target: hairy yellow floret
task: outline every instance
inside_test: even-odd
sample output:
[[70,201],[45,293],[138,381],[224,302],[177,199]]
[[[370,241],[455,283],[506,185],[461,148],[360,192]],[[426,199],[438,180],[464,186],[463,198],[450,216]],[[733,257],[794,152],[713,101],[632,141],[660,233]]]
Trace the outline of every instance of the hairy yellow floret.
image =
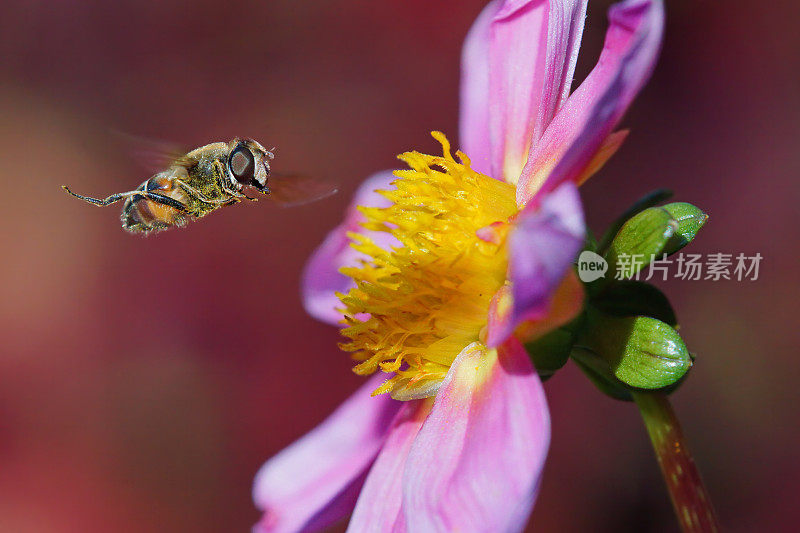
[[[357,374],[370,374],[379,369],[393,375],[374,394],[389,392],[397,399],[412,399],[434,395],[458,352],[482,337],[492,296],[506,283],[507,258],[505,238],[508,220],[517,212],[514,187],[471,170],[469,158],[457,151],[458,161],[451,156],[449,143],[442,133],[433,131],[433,135],[443,146],[443,156],[433,156],[411,151],[398,156],[411,168],[395,172],[395,190],[380,191],[392,204],[387,208],[359,207],[365,218],[364,229],[390,233],[401,244],[388,250],[380,247],[363,234],[351,233],[352,246],[367,257],[359,266],[341,270],[355,281],[356,287],[339,296],[345,308],[346,327],[341,333],[350,340],[340,345],[358,362],[354,369]],[[491,238],[477,231],[492,225]]]

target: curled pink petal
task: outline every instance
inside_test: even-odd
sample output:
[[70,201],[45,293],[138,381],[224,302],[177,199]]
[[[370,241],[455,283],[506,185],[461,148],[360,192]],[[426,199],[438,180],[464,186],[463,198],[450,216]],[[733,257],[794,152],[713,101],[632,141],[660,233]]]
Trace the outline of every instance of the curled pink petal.
[[391,171],[383,171],[370,176],[358,189],[347,211],[344,222],[331,231],[323,242],[315,251],[307,263],[302,276],[302,293],[305,309],[312,316],[324,322],[336,325],[342,320],[342,314],[337,310],[342,304],[336,296],[336,291],[344,293],[354,286],[352,279],[340,273],[339,269],[344,266],[355,266],[361,255],[350,246],[350,240],[347,236],[347,232],[356,232],[369,235],[378,245],[386,247],[396,243],[393,237],[385,233],[366,230],[359,225],[364,219],[363,215],[355,208],[360,205],[378,207],[389,205],[389,201],[374,191],[391,189],[390,183],[395,179]]
[[607,32],[604,48],[595,67],[583,83],[568,99],[535,147],[531,151],[518,183],[517,199],[518,205],[525,205],[540,189],[544,194],[566,180],[577,180],[592,160],[606,138],[619,121],[652,72],[660,49],[664,22],[663,6],[661,0],[627,0],[611,7],[609,14],[610,27]]
[[407,456],[412,444],[429,412],[432,404],[431,400],[417,400],[407,402],[396,416],[389,430],[389,434],[381,451],[370,470],[352,515],[348,529],[349,533],[391,531],[397,526],[402,496],[402,480]]
[[508,0],[491,2],[476,20],[465,42],[462,58],[461,111],[460,130],[462,149],[471,157],[476,170],[513,183],[517,181],[531,146],[538,140],[569,93],[585,18],[586,0]]
[[403,404],[392,399],[387,395],[372,397],[371,393],[383,380],[383,376],[375,376],[360,388],[319,426],[266,462],[256,476],[253,489],[253,498],[258,508],[265,513],[254,530],[259,533],[270,533],[300,531],[313,531],[324,528],[345,516],[352,510],[368,470],[384,442],[392,420]]
[[545,197],[539,206],[530,205],[517,218],[509,238],[509,278],[511,282],[510,317],[507,304],[498,307],[506,313],[497,312],[498,319],[490,325],[487,341],[488,346],[494,346],[502,342],[522,320],[541,319],[548,313],[553,295],[570,269],[585,240],[585,227],[580,198],[575,183],[567,182]]
[[519,531],[524,527],[536,496],[549,443],[550,431],[549,415],[541,383],[522,345],[513,337],[497,349],[488,349],[478,343],[471,344],[457,356],[434,402],[433,408],[412,445],[407,458],[403,480],[402,525],[409,531]]
[[493,174],[492,169],[491,141],[489,135],[489,52],[492,20],[501,6],[501,0],[494,0],[487,5],[479,15],[467,35],[462,49],[460,94],[459,139],[461,148],[470,158],[472,168],[481,173],[499,178],[499,174]]

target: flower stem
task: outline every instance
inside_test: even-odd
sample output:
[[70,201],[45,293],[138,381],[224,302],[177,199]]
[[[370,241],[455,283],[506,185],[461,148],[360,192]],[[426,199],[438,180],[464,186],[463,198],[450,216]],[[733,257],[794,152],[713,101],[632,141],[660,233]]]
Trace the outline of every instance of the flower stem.
[[633,396],[643,418],[668,490],[681,529],[685,532],[718,532],[720,528],[712,505],[697,468],[687,447],[686,441],[676,416],[666,395],[662,393],[653,393],[637,392]]

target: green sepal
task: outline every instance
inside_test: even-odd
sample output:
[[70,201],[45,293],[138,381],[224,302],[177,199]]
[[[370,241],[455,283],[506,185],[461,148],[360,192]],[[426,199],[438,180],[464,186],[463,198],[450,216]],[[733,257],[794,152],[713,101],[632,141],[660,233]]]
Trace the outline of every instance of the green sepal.
[[677,319],[674,311],[666,295],[656,287],[644,282],[632,280],[621,280],[607,286],[593,298],[592,302],[597,308],[605,313],[620,317],[645,316],[657,319],[673,327],[677,326]]
[[596,238],[592,232],[587,228],[584,241],[584,246],[581,250],[587,250],[595,252],[597,251],[598,245]]
[[543,381],[552,376],[555,372],[563,367],[567,362],[574,343],[575,336],[572,332],[564,328],[559,328],[533,341],[525,343],[524,346],[530,357],[540,377]]
[[694,205],[684,202],[676,202],[665,205],[662,208],[678,223],[678,228],[664,249],[664,253],[671,254],[681,249],[692,241],[708,219],[708,215]]
[[546,380],[565,365],[568,360],[576,339],[582,330],[585,323],[585,314],[581,313],[570,322],[537,338],[523,343],[525,348],[541,379]]
[[612,398],[624,401],[632,401],[633,399],[631,394],[624,384],[613,376],[609,370],[608,363],[596,354],[585,348],[575,347],[571,353],[572,359],[581,370],[601,392]]
[[652,317],[640,316],[623,318],[615,317],[591,308],[587,313],[587,322],[584,332],[577,345],[598,356],[607,366],[596,363],[593,369],[613,384],[616,380],[631,388],[653,390],[671,386],[683,377],[692,365],[692,359],[680,335],[668,324]]
[[[622,227],[613,240],[606,256],[609,264],[609,272],[621,274],[623,278],[631,277],[644,268],[654,259],[661,256],[671,239],[679,228],[678,222],[664,209],[660,207],[655,207],[644,210],[627,221]],[[621,266],[623,256],[629,256],[629,261]]]

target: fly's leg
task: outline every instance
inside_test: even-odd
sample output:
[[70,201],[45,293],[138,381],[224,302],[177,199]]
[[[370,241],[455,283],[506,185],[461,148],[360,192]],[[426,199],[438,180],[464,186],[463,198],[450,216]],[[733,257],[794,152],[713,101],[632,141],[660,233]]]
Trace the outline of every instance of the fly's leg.
[[224,189],[222,190],[235,198],[237,198],[237,201],[241,201],[241,198],[244,198],[251,199],[239,191],[235,191],[228,188],[226,184],[222,184],[221,188]]
[[238,191],[231,190],[227,186],[223,184],[222,187],[223,191],[229,194],[234,197],[236,197],[238,202],[242,198],[252,201],[257,201],[259,199],[248,196],[245,194]]
[[181,211],[186,211],[186,206],[177,200],[173,198],[160,194],[153,192],[147,192],[145,196],[150,200],[154,201],[154,202],[173,207]]
[[253,201],[257,201],[257,199],[248,196],[239,191],[230,189],[227,184],[224,180],[220,180],[220,184],[223,191],[227,193],[237,199],[237,201],[241,201],[242,198]]
[[[94,205],[102,207],[110,205],[121,200],[138,196],[146,197],[183,210],[183,205],[172,199],[146,191],[140,190],[130,191],[111,195],[103,199],[96,198],[77,194],[71,191],[66,185],[62,185],[62,188],[71,195]],[[168,200],[173,203],[166,202],[163,200]]]
[[96,198],[77,194],[71,191],[66,185],[62,185],[62,188],[69,194],[75,197],[97,206],[108,206],[118,201],[138,194],[142,194],[141,191],[132,191],[114,194],[103,199]]
[[[243,198],[252,201],[258,201],[258,199],[249,196],[239,191],[235,191],[228,188],[227,184],[223,181],[221,185],[222,189],[227,193],[236,198],[239,199]],[[239,201],[241,200],[236,200]]]
[[201,201],[213,205],[223,205],[229,203],[233,200],[237,202],[240,201],[238,198],[216,199],[208,198],[195,188],[189,185],[181,180],[176,178],[174,181],[188,192]]

